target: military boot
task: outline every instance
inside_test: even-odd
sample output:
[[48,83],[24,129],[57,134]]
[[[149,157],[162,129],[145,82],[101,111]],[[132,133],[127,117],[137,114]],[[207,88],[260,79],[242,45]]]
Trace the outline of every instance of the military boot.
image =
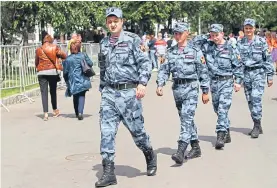
[[218,132],[217,133],[217,140],[215,146],[216,149],[220,149],[224,147],[225,143],[224,141],[225,141],[224,137],[225,139],[225,132],[220,131]]
[[227,129],[227,134],[226,132],[224,142],[227,143],[231,143],[231,140],[230,131],[231,130]]
[[261,121],[260,120],[256,120],[255,122],[254,120],[254,126],[252,131],[251,132],[251,138],[258,138],[260,133],[261,135],[263,132],[261,126]]
[[[257,121],[260,125],[259,126],[259,134],[263,134],[263,131],[261,125],[260,120],[256,120],[256,123]],[[254,125],[252,130],[248,133],[248,135],[252,135],[252,133],[255,127],[255,122],[254,120]]]
[[147,167],[147,175],[150,176],[154,176],[156,174],[157,168],[157,154],[155,154],[152,148],[143,152],[145,156]]
[[176,163],[177,164],[181,164],[179,165],[183,164],[184,156],[184,154],[187,148],[188,144],[186,142],[180,141],[178,143],[178,149],[176,153],[172,155],[171,159],[172,157],[172,161],[173,159]]
[[117,184],[117,180],[114,172],[114,162],[110,161],[105,159],[105,160],[102,161],[103,169],[103,174],[101,178],[100,178],[98,182],[95,183],[95,187],[105,187],[110,185],[114,185]]
[[201,157],[201,150],[199,145],[199,141],[197,140],[192,140],[191,143],[191,149],[187,155],[186,154],[185,159],[191,159],[199,157]]

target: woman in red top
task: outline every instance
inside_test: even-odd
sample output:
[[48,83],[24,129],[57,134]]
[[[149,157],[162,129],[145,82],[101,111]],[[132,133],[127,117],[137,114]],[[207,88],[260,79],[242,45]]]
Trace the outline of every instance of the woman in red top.
[[272,47],[271,38],[271,34],[269,31],[265,33],[265,35],[268,46],[270,53],[272,51]]
[[273,62],[275,62],[276,66],[276,73],[277,71],[277,41],[276,32],[272,32],[271,35],[271,41],[272,51],[271,51]]

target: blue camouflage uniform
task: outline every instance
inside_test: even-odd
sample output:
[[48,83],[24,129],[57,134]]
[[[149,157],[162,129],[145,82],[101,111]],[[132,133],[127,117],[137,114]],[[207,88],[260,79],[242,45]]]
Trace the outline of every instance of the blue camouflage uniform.
[[140,47],[141,41],[138,35],[125,31],[121,31],[118,41],[114,44],[110,44],[109,40],[110,36],[105,37],[100,43],[100,50],[104,57],[104,64],[100,65],[100,89],[102,96],[100,111],[101,144],[101,154],[104,159],[108,159],[109,161],[113,161],[115,156],[115,138],[120,121],[121,121],[131,133],[136,145],[143,151],[152,148],[144,127],[144,119],[142,113],[142,104],[141,100],[136,98],[136,85],[141,84],[146,86],[151,76],[151,64],[148,57],[141,51]]
[[198,35],[193,38],[193,39],[189,41],[189,44],[196,46],[201,49],[202,53],[205,49],[203,48],[205,48],[205,44],[211,42],[213,42],[209,40],[210,34],[201,34],[203,35]]
[[[196,126],[194,120],[195,111],[197,107],[199,91],[199,87],[198,80],[200,81],[200,86],[203,93],[208,93],[209,89],[209,80],[208,73],[204,58],[202,53],[200,49],[196,47],[191,44],[187,44],[187,46],[180,52],[177,44],[169,49],[167,54],[165,63],[161,65],[158,73],[157,82],[158,87],[163,87],[171,74],[174,82],[172,86],[173,93],[176,105],[179,115],[181,122],[181,129],[179,138],[178,142],[180,141],[184,142],[188,144],[190,141],[198,139]],[[175,27],[173,32],[182,32],[188,27],[186,23],[178,23]]]
[[[217,45],[214,43],[206,43],[204,52],[208,69],[209,70],[211,94],[212,94],[212,101],[214,110],[218,117],[217,121],[216,132],[228,132],[230,125],[230,121],[228,117],[228,113],[231,106],[232,101],[233,83],[234,85],[233,76],[235,77],[235,83],[241,84],[243,77],[243,65],[239,62],[239,58],[238,51],[227,41],[222,45]],[[210,31],[213,32],[223,32],[223,26],[220,24],[212,24]]]
[[[238,43],[238,49],[240,53],[241,61],[245,65],[244,74],[244,90],[245,94],[251,114],[252,120],[255,122],[261,120],[262,116],[262,96],[264,92],[264,88],[266,83],[266,76],[268,81],[273,80],[274,71],[274,67],[273,62],[271,56],[269,52],[267,43],[265,39],[255,35],[253,40],[249,41],[247,37],[242,38]],[[255,20],[251,19],[246,19],[243,25],[250,25],[255,27]]]

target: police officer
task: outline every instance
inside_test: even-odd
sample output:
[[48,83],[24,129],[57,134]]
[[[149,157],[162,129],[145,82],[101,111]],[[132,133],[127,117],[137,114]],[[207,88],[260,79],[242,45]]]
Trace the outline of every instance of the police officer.
[[147,56],[144,55],[140,48],[141,41],[138,35],[128,32],[123,31],[122,27],[123,25],[122,13],[121,9],[114,7],[106,9],[106,25],[111,34],[103,39],[100,43],[99,65],[100,67],[100,89],[102,96],[100,108],[101,148],[103,170],[103,174],[99,181],[94,185],[97,187],[103,187],[117,183],[116,177],[114,171],[115,143],[115,137],[121,120],[131,134],[137,147],[142,150],[145,156],[147,165],[147,175],[151,176],[155,175],[157,168],[157,159],[149,140],[149,137],[146,132],[144,126],[144,119],[142,113],[142,104],[141,100],[145,95],[146,86],[151,76],[151,64]]
[[267,83],[268,87],[272,86],[273,82],[274,66],[271,58],[266,40],[254,34],[255,30],[255,19],[245,19],[244,24],[244,30],[245,36],[237,43],[240,54],[242,63],[245,65],[244,76],[244,90],[253,122],[254,122],[254,126],[252,130],[249,134],[253,138],[258,138],[259,134],[263,133],[261,125],[262,111],[262,96],[264,92],[265,83],[267,78]]
[[178,164],[182,164],[184,159],[184,154],[190,142],[192,148],[186,158],[190,159],[201,156],[201,152],[198,139],[196,127],[194,120],[195,111],[197,107],[199,91],[198,80],[200,81],[200,86],[202,90],[202,100],[205,105],[209,100],[208,91],[209,93],[209,79],[204,57],[200,49],[189,44],[188,43],[187,38],[189,34],[188,29],[188,24],[180,22],[173,27],[174,36],[178,44],[170,48],[167,55],[165,63],[161,65],[157,79],[157,88],[156,92],[158,96],[163,96],[163,87],[171,74],[174,82],[172,86],[173,93],[176,105],[179,115],[181,123],[181,130],[178,142],[178,152],[172,155],[172,159]]
[[[232,98],[233,86],[236,92],[240,90],[243,77],[243,65],[239,62],[239,58],[238,51],[229,42],[224,39],[223,25],[219,24],[212,24],[210,30],[210,34],[212,43],[206,43],[204,52],[206,60],[210,78],[211,78],[210,85],[212,97],[212,101],[214,110],[218,117],[216,126],[217,140],[215,146],[216,149],[220,149],[224,146],[225,142],[230,144],[231,140],[229,129],[230,125],[230,121],[228,117],[228,112],[231,106]],[[235,79],[235,84],[233,79],[233,75]]]

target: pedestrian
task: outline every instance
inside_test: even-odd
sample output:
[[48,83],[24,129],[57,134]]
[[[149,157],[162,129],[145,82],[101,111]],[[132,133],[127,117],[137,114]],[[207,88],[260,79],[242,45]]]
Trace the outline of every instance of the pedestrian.
[[149,57],[151,61],[152,65],[151,69],[152,68],[154,70],[151,70],[155,72],[158,71],[158,67],[157,56],[155,55],[156,51],[155,44],[156,40],[153,34],[151,34],[150,37],[148,44],[149,52]]
[[240,30],[239,33],[238,31],[239,36],[237,36],[237,41],[241,40],[244,36],[244,32]]
[[[187,38],[189,34],[187,23],[179,22],[173,27],[174,37],[178,44],[169,49],[168,52],[165,63],[161,65],[159,72],[158,70],[157,84],[157,88],[156,92],[158,96],[163,96],[163,87],[171,74],[172,74],[173,84],[172,89],[175,102],[181,122],[181,130],[178,142],[178,151],[172,155],[172,159],[178,164],[183,164],[184,157],[188,159],[196,158],[201,156],[201,150],[199,144],[197,133],[197,129],[194,120],[195,111],[197,107],[199,91],[198,79],[200,82],[200,86],[202,90],[202,100],[205,105],[209,100],[208,91],[209,93],[209,81],[208,72],[204,57],[200,49],[188,43]],[[190,142],[192,148],[186,157],[184,154]]]
[[70,45],[72,41],[77,40],[78,40],[79,36],[78,37],[77,33],[73,33],[71,36],[70,40],[68,41],[67,50],[67,54],[69,57],[70,53]]
[[144,55],[140,48],[141,40],[138,35],[123,30],[123,17],[121,8],[111,7],[106,10],[106,25],[111,34],[103,39],[100,43],[99,65],[100,67],[100,85],[99,89],[101,92],[100,119],[101,139],[100,149],[102,157],[103,173],[102,177],[95,184],[96,187],[102,187],[114,184],[118,184],[114,172],[115,144],[115,137],[121,120],[123,123],[130,132],[136,145],[143,153],[145,157],[147,166],[147,176],[153,176],[156,174],[157,166],[157,155],[155,154],[150,142],[149,137],[144,127],[144,119],[142,113],[142,99],[145,95],[145,90],[148,82],[151,76],[151,65],[148,57]]
[[270,31],[267,31],[265,34],[266,40],[270,53],[272,52],[272,40]]
[[91,68],[93,64],[93,63],[87,55],[87,54],[80,52],[81,46],[81,42],[78,40],[72,40],[70,44],[70,49],[71,55],[69,55],[66,59],[63,64],[64,69],[63,70],[63,76],[67,85],[66,96],[69,97],[73,95],[73,101],[74,109],[76,117],[80,120],[83,120],[83,114],[85,103],[85,97],[86,93],[91,87],[91,85],[90,78],[84,75],[82,67],[82,62],[85,61]]
[[271,35],[271,41],[272,47],[271,45],[272,49],[271,53],[272,55],[272,59],[275,64],[276,68],[275,69],[277,74],[277,41],[276,32],[272,32]]
[[58,58],[65,59],[66,55],[57,45],[53,44],[53,38],[48,33],[43,39],[43,44],[42,46],[37,48],[36,50],[35,63],[37,70],[38,79],[40,87],[42,101],[44,116],[44,121],[48,121],[48,83],[49,85],[50,91],[51,101],[53,112],[53,117],[58,117],[60,113],[57,107],[57,82],[60,81],[59,73],[62,69],[62,65],[58,63]]
[[160,64],[164,63],[165,59],[165,55],[167,51],[167,45],[166,41],[162,38],[162,33],[158,33],[158,37],[155,43],[156,53],[157,54],[155,54],[158,60],[158,67],[156,68],[159,68]]
[[212,24],[210,30],[210,34],[212,43],[206,43],[205,51],[204,52],[209,73],[210,79],[211,79],[210,84],[211,93],[214,112],[217,114],[217,122],[216,126],[217,140],[215,146],[216,149],[220,149],[224,147],[225,143],[231,143],[230,128],[230,121],[228,117],[228,113],[232,103],[232,99],[233,87],[236,92],[240,90],[243,77],[243,67],[239,60],[239,55],[236,47],[226,40],[224,38],[223,25],[219,24]]
[[235,38],[233,33],[230,33],[229,35],[229,39],[228,40],[230,44],[234,47],[236,47],[236,42],[237,44],[236,38]]
[[271,87],[273,83],[274,68],[271,56],[266,40],[254,34],[256,28],[254,19],[245,19],[244,24],[244,31],[245,35],[238,43],[238,49],[240,53],[241,62],[244,64],[244,90],[253,122],[254,122],[254,126],[252,130],[249,134],[253,138],[258,138],[259,134],[263,133],[261,124],[262,114],[262,96],[264,92],[265,83],[267,78],[267,83],[268,87]]

